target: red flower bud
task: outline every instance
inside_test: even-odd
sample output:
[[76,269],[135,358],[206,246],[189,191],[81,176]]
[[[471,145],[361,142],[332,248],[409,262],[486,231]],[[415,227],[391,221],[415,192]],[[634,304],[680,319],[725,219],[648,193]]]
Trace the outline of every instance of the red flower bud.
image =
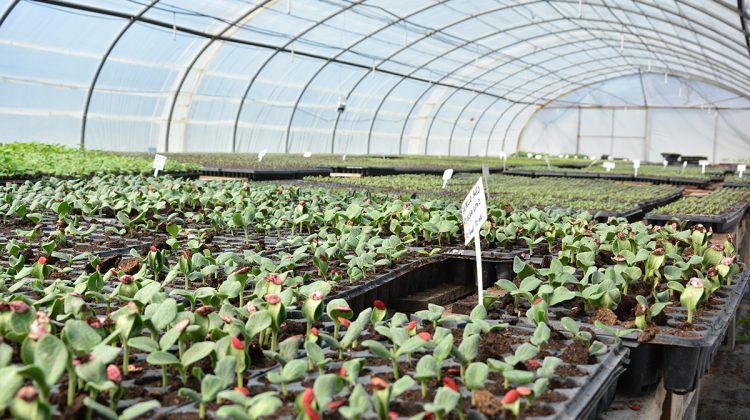
[[406,329],[409,331],[413,330],[417,327],[417,323],[416,321],[412,321],[407,324]]
[[352,311],[350,307],[349,306],[339,305],[335,307],[334,310],[342,312],[347,312]]
[[183,332],[187,327],[190,323],[190,319],[186,318],[184,319],[183,319],[176,324],[175,327],[179,332]]
[[38,262],[39,264],[43,265],[47,263],[47,258],[43,256],[41,257],[39,257]]
[[432,338],[430,333],[428,332],[421,332],[417,335],[425,341],[430,341]]
[[304,409],[306,413],[310,420],[319,420],[319,416],[312,406],[312,402],[314,401],[314,392],[312,388],[306,388],[302,396],[302,401]]
[[511,404],[515,402],[519,399],[520,395],[519,391],[515,389],[511,389],[511,390],[507,392],[502,400],[502,404]]
[[264,300],[265,298],[266,302],[272,305],[275,305],[280,303],[281,302],[281,298],[278,295],[274,294],[271,294],[264,296]]
[[444,386],[456,392],[459,392],[458,386],[454,380],[452,378],[448,377],[443,377],[443,382]]
[[521,396],[528,396],[532,394],[532,390],[530,388],[523,386],[516,388],[518,392]]
[[268,281],[276,285],[280,285],[283,283],[281,278],[278,274],[274,273],[270,273],[266,278]]
[[134,279],[131,275],[124,274],[120,279],[120,282],[123,284],[129,284],[133,283]]
[[195,314],[201,316],[206,316],[215,311],[215,308],[211,306],[207,305],[206,306],[202,306],[198,308],[194,311]]
[[121,384],[122,377],[121,372],[118,366],[113,364],[109,364],[106,369],[107,379],[119,386],[120,382]]
[[341,366],[339,370],[339,376],[344,377],[346,377],[348,374],[345,367],[343,366]]
[[312,327],[314,328],[311,328],[311,334],[316,337],[320,336],[319,335],[319,332],[317,328],[316,327]]
[[231,336],[231,341],[234,348],[238,350],[244,350],[244,345],[242,341],[237,337],[233,336]]
[[30,309],[29,305],[22,301],[20,301],[16,300],[9,303],[10,309],[14,312],[18,314],[24,313]]
[[153,245],[151,245],[149,249],[150,249],[151,252],[157,252],[157,247]]
[[327,407],[330,410],[335,410],[342,406],[345,402],[345,400],[339,400],[337,401],[333,401],[328,404]]
[[381,390],[385,389],[388,387],[388,383],[383,379],[379,377],[372,377],[370,383],[370,384],[374,389]]
[[30,402],[35,401],[38,397],[38,391],[32,386],[24,386],[16,393],[17,397],[25,401]]
[[232,319],[230,317],[226,316],[220,316],[220,319],[226,324],[232,324]]
[[543,298],[542,297],[538,297],[533,303],[535,305],[536,305],[542,302]]
[[340,323],[342,325],[347,328],[350,326],[350,322],[348,319],[341,317],[339,317],[338,320]]
[[380,310],[384,310],[386,309],[386,305],[385,304],[382,300],[376,299],[375,301],[374,299],[373,305],[376,309]]
[[250,392],[249,389],[243,386],[244,387],[242,387],[239,386],[234,388],[235,391],[239,392],[245,396],[250,396]]
[[532,359],[527,361],[527,363],[531,366],[535,368],[537,368],[541,367],[541,365],[538,361]]
[[395,419],[399,417],[399,414],[397,412],[393,411],[389,411],[388,416],[389,414],[389,418],[394,419]]

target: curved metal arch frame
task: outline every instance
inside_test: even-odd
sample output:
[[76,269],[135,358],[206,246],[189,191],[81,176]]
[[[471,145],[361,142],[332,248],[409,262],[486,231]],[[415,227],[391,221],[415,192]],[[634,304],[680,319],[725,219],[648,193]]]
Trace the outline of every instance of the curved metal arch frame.
[[[376,110],[370,127],[370,131],[368,135],[368,154],[369,152],[369,144],[371,140],[371,136],[374,123],[381,108],[383,104],[394,90],[398,87],[403,80],[401,80],[388,91],[385,95],[383,99]],[[655,33],[661,35],[669,35],[662,31],[659,31],[653,28],[649,28],[638,25],[631,25],[640,29]],[[557,34],[566,32],[571,31],[591,29],[602,31],[611,31],[611,29],[595,28],[582,28],[573,28],[569,30],[554,32]],[[663,39],[654,37],[650,37],[639,35],[645,38],[650,39],[656,40],[665,44],[672,45],[676,45],[676,43],[670,43]],[[534,25],[546,23],[563,20],[567,20],[569,18],[559,18],[542,21],[533,23]],[[720,52],[716,51],[712,49],[708,49],[713,53],[724,57],[733,62],[737,62],[731,58]],[[465,64],[444,76],[441,80],[443,80],[447,78],[457,71],[469,64],[465,62]],[[619,24],[619,22],[600,20],[587,19],[585,20],[600,22],[604,22],[612,24]],[[667,51],[671,52],[671,50],[665,49],[660,48],[658,52],[663,53]],[[739,70],[729,67],[727,68],[731,70],[739,73]],[[681,48],[685,47],[681,45],[677,45],[677,46]],[[399,146],[399,152],[402,148],[401,144]],[[429,90],[433,87],[431,86],[426,89]],[[532,25],[525,25],[522,27],[530,26]],[[405,122],[408,121],[408,116]],[[421,100],[422,95],[420,95]],[[621,10],[623,9],[617,8]],[[688,19],[686,20],[692,21]],[[520,41],[523,42],[524,40]]]
[[[239,126],[239,121],[248,95],[259,75],[264,71],[266,67],[280,52],[285,50],[291,45],[305,35],[331,19],[351,9],[356,5],[360,4],[363,0],[359,0],[359,2],[352,2],[346,7],[337,10],[295,36],[286,43],[282,48],[278,49],[266,59],[253,76],[241,98],[236,115],[233,129],[232,150],[236,151],[237,138]],[[288,128],[283,152],[288,153],[288,147],[289,137]],[[325,61],[328,62],[334,60],[332,57]]]
[[121,39],[127,32],[138,20],[141,17],[157,4],[161,0],[152,0],[150,4],[141,10],[138,14],[136,19],[130,19],[127,22],[113,40],[100,60],[88,90],[83,112],[81,126],[80,148],[85,148],[85,138],[89,111],[98,80],[105,65],[109,57]]
[[[294,106],[287,125],[285,145],[285,151],[288,151],[288,145],[291,133],[291,128],[296,110],[302,97],[311,83],[317,76],[330,62],[335,61],[335,57],[326,61],[307,82],[304,88],[303,88],[298,96]],[[529,2],[529,3],[507,6],[490,10],[489,12],[485,11],[471,16],[461,20],[458,23],[485,14],[508,8],[525,6],[537,2]],[[369,154],[369,145],[371,142],[371,134],[374,126],[374,122],[377,118],[377,114],[379,113],[380,105],[376,111],[376,112],[368,134],[368,144],[367,149]],[[338,125],[339,116],[337,115],[332,134],[332,147],[335,147],[335,132]],[[396,52],[396,54],[404,50],[421,41],[427,37],[422,37],[410,43],[405,47]],[[357,82],[347,95],[346,98],[348,99],[353,91],[368,74],[364,74],[362,78]],[[361,39],[335,56],[337,57],[349,51],[354,46],[363,40]],[[618,7],[602,6],[611,9],[615,9],[620,10],[626,13],[635,13],[628,9]],[[673,11],[661,8],[657,6],[649,5],[655,7],[666,14],[677,15]],[[409,75],[413,74],[417,71],[422,69],[434,60],[430,60],[413,71],[409,73]],[[452,23],[440,29],[435,30],[430,34],[439,33],[448,27],[450,27],[457,23]],[[680,16],[681,18],[694,23],[700,26],[705,26],[698,22],[684,16]],[[479,37],[474,40],[456,48],[448,51],[448,53],[483,38]],[[657,20],[661,20],[667,22],[667,20],[653,15],[647,14],[648,17]],[[728,25],[726,22],[714,15],[707,13],[711,17],[720,21]],[[683,25],[676,25],[670,22],[671,24],[690,30]],[[243,97],[241,104],[246,100],[247,93]],[[428,10],[437,5],[436,4],[427,8],[423,10]],[[383,29],[379,29],[379,30],[371,34],[367,36],[369,37]],[[557,20],[547,20],[539,23],[544,23]],[[642,28],[652,31],[654,29],[642,27]],[[589,30],[593,28],[580,28],[584,30]],[[528,24],[518,27],[532,26]],[[401,150],[401,143],[399,146],[399,150]],[[612,21],[607,21],[610,23],[615,23]],[[718,43],[723,43],[714,39]],[[388,60],[385,60],[380,63],[381,64]],[[567,3],[572,3],[572,1],[568,1]],[[399,81],[396,86],[400,85]],[[564,19],[569,20],[569,17]],[[706,35],[703,32],[701,35]],[[386,97],[391,93],[389,92]],[[600,30],[598,27],[596,30]],[[654,31],[658,33],[660,31]],[[445,76],[442,80],[445,80]],[[263,69],[261,68],[259,72]]]
[[[402,127],[401,136],[399,146],[399,153],[402,148],[401,146],[406,126],[412,113],[416,106],[426,93],[432,89],[432,86],[430,86],[422,92],[422,93],[414,103],[407,116]],[[458,90],[454,90],[441,104],[437,111],[435,113],[428,130],[425,142],[425,155],[429,142],[429,135],[431,131],[434,119],[440,111],[442,107]],[[508,62],[503,63],[484,72],[466,82],[464,86],[468,85],[484,75],[498,69],[509,62],[515,62],[515,59]],[[590,42],[593,39],[584,39],[571,42],[557,44],[543,48],[542,51],[558,48],[562,46],[568,45],[582,41]],[[695,54],[696,60],[686,60],[686,63],[678,62],[673,62],[676,64],[687,67],[687,63],[697,64],[702,62],[700,55]],[[659,49],[660,54],[678,58],[670,49],[663,49]],[[518,74],[522,71],[517,71],[495,83],[489,87],[484,90],[490,89],[500,82]],[[555,34],[578,31],[582,28],[571,28],[571,29],[554,33]],[[669,43],[657,38],[650,36],[642,36],[645,38],[659,41],[669,45]],[[643,51],[652,52],[649,48],[639,48],[631,46],[629,49],[637,49]],[[598,31],[619,33],[611,29],[595,29]],[[736,69],[730,67],[726,67],[726,72],[736,72]],[[542,63],[556,58],[560,58],[560,56],[555,56],[555,57],[542,61]],[[539,38],[547,36],[552,34],[543,34],[534,38]],[[610,48],[614,48],[611,46],[606,46],[596,49]],[[507,48],[511,47],[515,44],[511,44],[502,48]],[[728,78],[730,77],[722,71],[720,72]],[[477,96],[482,95],[484,91],[480,91]],[[538,66],[540,63],[536,63],[534,67]],[[724,67],[724,63],[720,63],[722,67]],[[655,33],[659,34],[659,31],[654,31]],[[691,55],[696,53],[691,51]],[[621,55],[620,56],[624,58],[628,58]],[[528,54],[522,57],[528,56]]]
[[13,1],[8,7],[0,18],[0,26],[3,26],[2,25],[11,13],[20,2],[20,0],[13,0]]
[[[61,1],[43,0],[33,0],[36,1],[70,7],[76,7],[76,5],[70,5],[69,3]],[[686,6],[693,8],[709,16],[711,16],[722,22],[727,23],[722,19],[720,19],[706,10],[696,8],[694,5],[686,4]],[[194,34],[210,37],[210,35],[197,31],[184,28],[179,28],[179,30]],[[669,10],[661,10],[667,13],[679,16],[688,21],[695,22],[695,21],[685,16],[673,12]],[[166,26],[166,24],[155,21],[151,19],[139,19],[145,22],[162,26]],[[659,19],[655,16],[644,12],[639,14],[644,15],[652,19]],[[243,42],[238,40],[226,39],[227,41],[234,42],[238,42],[242,44],[253,44],[249,42]],[[648,4],[649,7],[659,9],[659,7],[653,4]],[[273,48],[279,51],[279,47],[265,46],[267,48]],[[625,10],[627,12],[637,14],[635,11]],[[356,65],[355,63],[348,63],[344,62],[343,64]],[[708,33],[701,33],[702,36],[708,36]],[[84,7],[78,4],[78,8],[84,9]],[[610,9],[614,9],[610,6],[604,6]],[[112,16],[118,13],[111,12]],[[574,3],[574,1],[569,1],[566,3]],[[675,0],[684,5],[685,3]],[[637,0],[633,0],[639,3],[642,3]],[[669,23],[675,25],[672,21]],[[747,31],[743,32],[747,35]],[[258,46],[264,47],[262,44]],[[314,57],[318,59],[322,57]],[[397,77],[401,75],[396,74]],[[692,29],[688,28],[686,29],[690,30]],[[243,96],[243,102],[245,99]],[[730,27],[733,27],[729,24]]]
[[[669,70],[673,75],[682,78],[696,80],[714,85],[715,86],[724,89],[723,85],[712,80],[703,78],[700,75],[670,70],[666,67],[655,67],[660,72]],[[622,77],[626,77],[641,73],[641,69],[637,69],[635,70],[621,75],[608,77],[604,79],[589,83],[588,86],[598,83]],[[518,110],[518,111],[506,128],[503,138],[503,148],[506,143],[508,132],[519,115],[529,107],[527,106]],[[555,97],[548,100],[542,105],[536,105],[538,108],[542,108],[551,102],[576,90],[587,87],[585,86],[574,89],[565,91]],[[489,133],[487,141],[489,142],[493,135],[500,120],[505,113],[505,111],[496,121]],[[746,95],[741,95],[749,99],[750,99],[750,96]],[[609,69],[616,69],[616,66]],[[542,89],[547,86],[539,88]]]
[[[457,117],[451,130],[451,134],[449,138],[449,142],[452,142],[454,132],[459,120],[466,110],[481,94],[478,94],[462,108]],[[469,139],[469,151],[471,149],[473,134],[477,126],[483,117],[487,109],[491,108],[499,100],[495,100],[483,110],[476,122]],[[591,42],[590,38],[569,43],[559,44],[547,48],[544,50],[554,49],[563,46],[571,45],[580,42]],[[517,75],[523,70],[520,70],[492,84],[488,89],[512,77]],[[635,46],[630,46],[628,50],[636,50],[650,52],[652,51],[648,48],[642,48]],[[545,60],[539,63],[545,63],[551,60],[560,58],[560,56],[556,56]],[[607,46],[591,49],[588,51],[591,51],[609,47]],[[722,89],[729,90],[730,88],[726,86],[722,86]],[[726,69],[730,71],[735,70],[731,68]],[[672,57],[677,58],[677,55],[671,55]],[[485,156],[488,152],[485,147]],[[446,103],[450,98],[450,97],[445,99]],[[436,113],[436,118],[439,111],[439,109]],[[635,57],[640,59],[643,57]],[[695,60],[698,62],[701,60]],[[582,63],[576,63],[577,65]],[[739,93],[732,90],[735,93]],[[566,67],[566,69],[571,67]]]
[[[425,150],[427,149],[427,145],[433,125],[443,107],[457,91],[453,91],[440,105],[435,113],[427,132],[425,140]],[[449,138],[449,156],[450,154],[450,148],[456,125],[461,116],[465,110],[474,100],[482,95],[482,92],[478,92],[462,109],[458,115],[451,130],[451,134]],[[573,42],[558,44],[545,48],[544,51],[581,42],[588,42],[592,39],[583,39]],[[492,84],[486,89],[490,89],[511,77],[515,76],[528,69],[524,69],[515,72]],[[565,70],[582,64],[586,64],[603,60],[610,60],[618,58],[614,56],[609,58],[588,61],[561,68],[556,70]],[[635,46],[631,46],[628,50],[635,50],[651,52],[649,48],[642,48]],[[671,50],[665,50],[660,53],[678,59],[678,55],[672,54]],[[556,56],[544,60],[536,65],[547,62],[551,60],[560,58],[560,56]],[[612,46],[605,46],[587,50],[590,51],[609,48]],[[480,77],[489,72],[496,69],[491,69],[490,71],[480,74]],[[627,61],[628,56],[619,56]],[[684,63],[674,63],[687,67]],[[408,121],[405,121],[403,128],[405,129]],[[535,79],[530,79],[532,82],[539,79],[538,77]],[[402,138],[405,132],[402,129]],[[730,68],[726,69],[730,71],[734,69]],[[473,82],[473,79],[468,82],[467,83]],[[643,57],[634,57],[638,59]],[[489,105],[493,107],[494,103]],[[471,146],[471,138],[469,143]],[[695,61],[700,62],[700,60]]]
[[[566,91],[555,97],[548,100],[542,104],[538,105],[538,107],[524,124],[524,128],[538,111],[545,108],[549,104],[558,100],[563,97],[576,91],[593,85],[597,83],[601,83],[623,77],[629,77],[634,75],[638,75],[642,79],[644,73],[639,68],[638,71],[628,74],[610,78],[591,83],[589,85]],[[688,80],[692,80],[707,84],[728,91],[746,99],[750,101],[750,95],[740,93],[728,90],[725,85],[718,83],[713,80],[696,75],[679,72],[673,72],[672,74],[677,77]],[[516,147],[520,146],[521,137],[519,136],[516,143]],[[508,128],[507,127],[504,138],[504,142],[507,135]],[[660,71],[664,71],[666,69],[661,67]]]
[[203,55],[219,38],[224,36],[229,31],[245,20],[248,17],[262,8],[267,4],[274,0],[263,0],[261,3],[251,6],[249,10],[223,28],[221,31],[204,42],[203,47],[197,52],[184,72],[179,82],[172,98],[167,120],[166,125],[165,140],[165,152],[169,152],[170,135],[174,112],[179,96],[186,81],[196,63]]

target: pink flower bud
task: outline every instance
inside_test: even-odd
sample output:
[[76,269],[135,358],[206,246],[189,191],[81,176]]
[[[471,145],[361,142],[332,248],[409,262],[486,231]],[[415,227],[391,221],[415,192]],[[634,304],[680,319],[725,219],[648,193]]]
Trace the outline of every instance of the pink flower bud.
[[107,379],[116,384],[117,385],[121,384],[122,377],[121,372],[118,366],[114,364],[109,364],[106,369]]
[[689,282],[690,286],[694,287],[695,288],[703,288],[703,285],[700,279],[696,277],[692,277]]
[[24,302],[16,300],[9,303],[10,309],[14,312],[18,314],[24,313],[30,309],[30,306]]
[[281,298],[278,295],[274,294],[269,294],[264,297],[264,298],[268,304],[274,305],[278,304],[281,302]]
[[310,299],[315,300],[322,300],[324,296],[322,291],[316,290],[312,292],[310,296]]
[[134,279],[133,276],[125,274],[120,278],[120,282],[123,284],[129,284],[133,283]]
[[175,325],[175,329],[180,332],[183,332],[188,327],[190,323],[190,319],[188,318],[184,318],[176,324]]
[[276,285],[280,285],[282,284],[282,280],[280,276],[278,274],[272,273],[268,275],[266,279],[270,282]]
[[38,391],[32,386],[24,386],[16,393],[17,397],[25,401],[30,402],[37,400],[38,396]]
[[45,265],[47,262],[47,258],[43,256],[38,258],[38,263],[41,265]]

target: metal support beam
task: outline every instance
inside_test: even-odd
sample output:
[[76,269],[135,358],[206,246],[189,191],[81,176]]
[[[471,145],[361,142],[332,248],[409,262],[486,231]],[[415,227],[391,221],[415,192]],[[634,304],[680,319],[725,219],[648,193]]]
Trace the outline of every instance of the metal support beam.
[[713,119],[712,142],[713,146],[712,151],[712,162],[714,163],[718,162],[717,157],[717,146],[718,140],[717,135],[718,123],[719,111],[714,109],[713,115]]
[[238,25],[246,20],[250,16],[262,8],[273,0],[263,0],[261,3],[250,7],[246,12],[223,28],[220,32],[206,40],[203,45],[194,56],[182,75],[173,94],[167,120],[165,139],[165,146],[164,151],[169,153],[169,144],[172,122],[175,108],[181,91],[185,83],[193,68],[197,62],[214,42],[225,36],[231,30],[237,28]]
[[580,148],[581,132],[582,110],[580,106],[576,108],[578,111],[577,120],[576,141],[575,154],[578,155],[580,154]]

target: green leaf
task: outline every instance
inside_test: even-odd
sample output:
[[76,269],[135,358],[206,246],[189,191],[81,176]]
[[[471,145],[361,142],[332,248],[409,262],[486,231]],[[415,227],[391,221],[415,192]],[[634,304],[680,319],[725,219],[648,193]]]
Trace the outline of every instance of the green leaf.
[[203,402],[209,402],[215,400],[219,392],[228,386],[223,379],[217,376],[212,374],[208,374],[202,379],[201,384],[201,398]]
[[199,342],[194,344],[184,352],[182,358],[181,363],[183,367],[187,367],[192,364],[197,362],[206,357],[213,351],[214,347],[214,343],[210,341],[205,341],[203,342]]
[[317,377],[313,385],[315,399],[319,407],[325,407],[332,401],[334,396],[340,392],[343,385],[343,381],[341,377],[335,374],[325,374]]
[[67,349],[61,340],[55,336],[50,334],[42,338],[36,345],[34,351],[34,364],[43,369],[47,384],[51,386],[57,383],[67,367],[68,355]]
[[158,401],[152,400],[138,403],[124,410],[120,416],[120,420],[133,420],[142,416],[151,411],[161,407],[161,405]]
[[366,340],[361,343],[366,348],[377,357],[379,357],[388,360],[392,359],[392,355],[388,349],[384,345],[379,342],[372,340]]
[[467,368],[465,374],[466,386],[470,389],[474,390],[484,388],[487,377],[489,372],[489,367],[484,363],[480,362],[476,362],[470,364]]
[[143,336],[138,336],[140,337],[135,337],[128,340],[128,346],[150,353],[155,352],[160,350],[158,343],[151,338]]
[[146,360],[149,364],[162,366],[165,365],[179,365],[180,363],[179,359],[175,356],[170,353],[160,351],[150,353]]
[[18,373],[18,369],[14,366],[10,366],[6,367],[0,368],[0,413],[6,408],[17,392],[24,384],[24,379],[22,375]]
[[410,354],[417,350],[426,344],[426,340],[425,342],[420,336],[416,335],[411,337],[399,347],[395,357],[399,357],[408,354]]
[[78,320],[68,320],[62,332],[62,336],[63,340],[69,347],[73,349],[76,354],[89,353],[95,346],[101,342],[102,338],[96,331],[84,321]]
[[108,407],[101,404],[97,402],[89,397],[84,398],[84,405],[90,408],[103,417],[109,420],[118,420],[117,414]]
[[503,376],[511,383],[515,385],[524,385],[529,383],[533,381],[534,377],[534,373],[533,372],[518,370],[508,370],[503,372]]
[[395,399],[396,398],[411,388],[415,385],[414,379],[407,375],[397,380],[393,385],[391,391],[391,398]]

